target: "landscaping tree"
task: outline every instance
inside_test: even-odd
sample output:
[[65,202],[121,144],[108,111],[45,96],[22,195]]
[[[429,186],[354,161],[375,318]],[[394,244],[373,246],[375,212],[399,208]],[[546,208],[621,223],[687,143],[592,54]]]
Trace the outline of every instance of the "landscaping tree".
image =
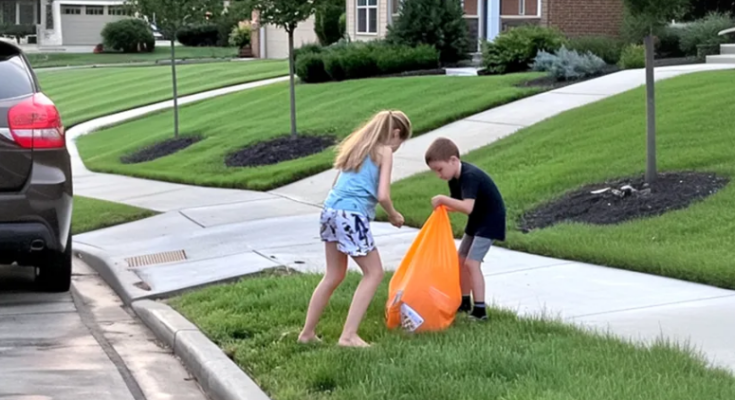
[[322,46],[327,46],[338,41],[344,37],[345,33],[345,27],[341,24],[342,17],[346,11],[346,2],[343,0],[326,0],[316,9],[315,18],[315,32]]
[[176,34],[184,25],[205,21],[207,13],[214,14],[222,10],[223,4],[222,0],[128,0],[127,5],[140,16],[155,17],[157,26],[164,36],[170,39],[174,110],[174,125],[175,137],[179,137],[178,93],[177,88],[175,45]]
[[655,181],[657,175],[656,158],[656,133],[655,110],[654,67],[654,34],[670,20],[681,14],[689,0],[625,0],[625,5],[632,16],[642,19],[648,25],[648,33],[644,40],[646,59],[646,83],[647,105],[647,162],[645,178],[648,183]]
[[387,40],[393,43],[414,46],[421,44],[434,46],[440,53],[440,60],[445,63],[458,61],[465,58],[470,46],[467,23],[464,17],[464,11],[459,0],[405,0],[401,2],[398,20],[388,28]]
[[290,92],[291,120],[291,133],[293,137],[297,137],[296,120],[294,70],[294,32],[300,22],[304,21],[310,17],[320,5],[320,0],[252,0],[253,8],[259,11],[262,24],[271,24],[285,29],[288,35],[289,57]]

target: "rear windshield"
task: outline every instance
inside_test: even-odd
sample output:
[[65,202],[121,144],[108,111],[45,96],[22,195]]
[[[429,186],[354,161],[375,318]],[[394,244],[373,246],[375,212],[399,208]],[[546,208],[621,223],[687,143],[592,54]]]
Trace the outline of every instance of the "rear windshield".
[[0,100],[28,95],[33,93],[33,83],[27,70],[24,61],[19,54],[15,53],[6,46],[0,43]]

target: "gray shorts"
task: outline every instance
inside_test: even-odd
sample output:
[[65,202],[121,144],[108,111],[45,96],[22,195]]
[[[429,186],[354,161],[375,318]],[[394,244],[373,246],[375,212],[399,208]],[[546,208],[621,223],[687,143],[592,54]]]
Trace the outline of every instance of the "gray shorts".
[[493,243],[492,239],[476,236],[470,236],[465,234],[462,239],[461,243],[458,250],[459,257],[462,259],[467,259],[480,262],[484,262],[484,258],[490,249]]

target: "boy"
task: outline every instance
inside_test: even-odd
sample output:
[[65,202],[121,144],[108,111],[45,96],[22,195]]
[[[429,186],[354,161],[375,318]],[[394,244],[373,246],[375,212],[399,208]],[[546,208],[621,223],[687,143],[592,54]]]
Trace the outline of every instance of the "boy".
[[[458,147],[450,139],[438,138],[431,145],[425,155],[426,164],[442,179],[448,181],[451,198],[440,194],[432,198],[433,208],[443,205],[451,211],[461,212],[469,216],[464,235],[458,250],[460,262],[460,279],[463,299],[459,312],[470,312],[471,317],[483,320],[487,319],[485,304],[485,283],[481,269],[481,265],[494,240],[504,241],[506,232],[506,211],[502,197],[497,187],[488,174],[472,164],[461,161]],[[474,308],[471,299],[471,294],[474,300]]]

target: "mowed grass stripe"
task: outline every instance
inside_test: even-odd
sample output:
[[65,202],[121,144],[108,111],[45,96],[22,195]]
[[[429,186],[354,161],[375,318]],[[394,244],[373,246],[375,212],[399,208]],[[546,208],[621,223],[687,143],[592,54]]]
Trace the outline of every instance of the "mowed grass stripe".
[[[38,71],[43,90],[57,103],[66,127],[94,118],[161,101],[169,100],[173,97],[172,90],[171,67],[157,66],[155,67],[125,67],[48,71]],[[289,70],[285,61],[258,60],[254,61],[213,63],[177,66],[178,90],[182,96],[213,89],[286,75]]]
[[[78,145],[86,165],[94,170],[198,185],[267,190],[301,179],[330,168],[334,152],[326,151],[307,157],[264,167],[248,168],[229,168],[225,166],[225,158],[233,152],[251,144],[290,133],[288,83],[282,83],[216,98],[183,107],[181,111],[181,133],[202,135],[205,139],[176,154],[142,164],[124,165],[119,162],[121,156],[137,151],[143,146],[173,137],[171,112],[167,111],[130,122],[81,138]],[[297,126],[301,134],[332,134],[341,139],[381,109],[398,109],[406,112],[413,122],[416,136],[466,116],[539,92],[538,88],[517,87],[517,83],[540,76],[533,73],[503,76],[468,77],[430,76],[426,77],[371,79],[312,85],[297,85]]]

